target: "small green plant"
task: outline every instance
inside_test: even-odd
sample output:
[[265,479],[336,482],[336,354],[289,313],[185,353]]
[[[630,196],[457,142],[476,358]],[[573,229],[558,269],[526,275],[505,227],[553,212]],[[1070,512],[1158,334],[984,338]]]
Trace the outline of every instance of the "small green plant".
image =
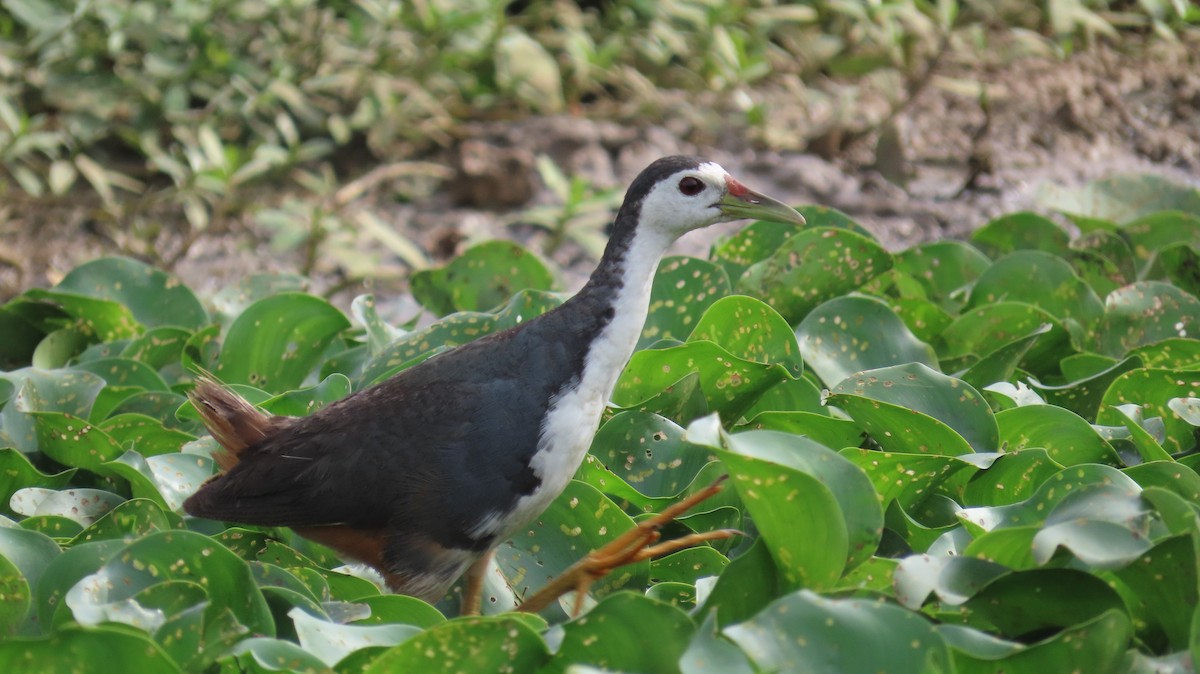
[[599,258],[607,240],[606,229],[622,199],[622,193],[616,188],[596,189],[584,178],[577,176],[568,177],[548,156],[542,155],[536,159],[536,166],[542,181],[560,203],[551,205],[536,206],[523,211],[514,218],[514,224],[532,224],[546,229],[550,235],[545,245],[546,254],[553,254],[566,240],[572,240],[594,258]]

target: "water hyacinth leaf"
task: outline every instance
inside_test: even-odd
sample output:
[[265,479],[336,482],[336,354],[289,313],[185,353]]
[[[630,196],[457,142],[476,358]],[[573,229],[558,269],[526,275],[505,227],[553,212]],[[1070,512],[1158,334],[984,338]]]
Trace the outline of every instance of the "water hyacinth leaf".
[[1014,451],[1010,449],[985,470],[977,472],[967,484],[964,491],[964,504],[972,506],[987,506],[1006,505],[1025,500],[1050,476],[1062,470],[1063,466],[1053,461],[1045,449],[1036,448]]
[[959,241],[939,241],[919,245],[897,254],[895,258],[895,271],[908,275],[919,282],[926,290],[927,297],[942,308],[956,313],[967,299],[970,288],[978,278],[991,264],[991,260],[977,249],[968,243]]
[[954,320],[953,316],[944,309],[928,300],[912,298],[891,299],[890,305],[897,316],[901,318],[907,327],[917,339],[927,343],[932,343],[939,334]]
[[[1079,340],[1104,313],[1104,306],[1091,288],[1076,275],[1070,265],[1058,257],[1041,251],[1024,250],[1009,254],[998,260],[981,274],[971,292],[970,308],[992,304],[998,301],[1023,302],[1043,309],[1072,329],[1073,336]],[[1021,279],[1020,283],[1013,283],[1014,279]]]
[[756,221],[740,229],[727,239],[719,242],[713,247],[712,258],[725,269],[730,280],[736,281],[747,268],[770,257],[782,246],[784,242],[799,230],[788,224],[765,221]]
[[[998,432],[994,416],[983,397],[969,384],[935,371],[919,363],[911,363],[861,372],[835,386],[827,398],[827,403],[843,409],[888,451],[931,453],[955,455],[963,453],[962,445],[968,445],[967,452],[992,452],[998,448]],[[901,409],[910,415],[907,420],[896,415]],[[934,419],[938,425],[930,425],[926,419]],[[945,433],[948,429],[962,441]],[[874,403],[885,403],[890,407],[886,408]]]
[[109,257],[91,261],[76,267],[55,286],[56,290],[67,291],[116,302],[126,306],[140,323],[148,327],[171,326],[189,329],[198,329],[208,322],[207,312],[191,290],[172,275],[129,258]]
[[686,341],[712,341],[739,358],[762,363],[778,363],[784,365],[793,377],[799,377],[803,372],[803,364],[792,329],[782,317],[768,305],[758,300],[740,295],[720,299],[707,308]]
[[1200,212],[1200,190],[1178,184],[1165,177],[1147,174],[1127,174],[1094,181],[1080,188],[1067,188],[1045,184],[1039,191],[1037,199],[1040,207],[1096,218],[1101,218],[1117,222],[1125,222],[1160,211]]
[[327,665],[317,657],[291,641],[259,637],[239,641],[227,658],[236,660],[238,671],[251,672],[267,671],[294,672],[299,671],[320,672],[327,669]]
[[75,369],[91,372],[103,378],[109,386],[115,386],[138,387],[146,390],[161,391],[168,391],[169,387],[159,374],[150,366],[135,360],[120,357],[96,359],[78,363]]
[[1040,215],[1029,212],[1014,212],[992,220],[971,235],[970,241],[985,253],[994,258],[1020,250],[1036,250],[1058,255],[1068,250],[1069,235],[1056,223]]
[[87,469],[96,472],[103,463],[119,457],[124,451],[118,442],[98,427],[91,424],[84,420],[67,414],[54,412],[37,412],[32,415],[38,437],[38,445],[42,452],[64,466]]
[[26,290],[24,297],[45,302],[60,309],[74,320],[73,325],[90,338],[100,342],[109,342],[120,339],[135,337],[143,328],[128,308],[118,302],[90,297],[69,292],[35,289]]
[[1084,378],[1069,381],[1061,385],[1046,385],[1034,378],[1030,378],[1030,386],[1049,403],[1069,410],[1085,418],[1094,418],[1108,389],[1115,380],[1124,373],[1142,366],[1140,360],[1134,357],[1128,357],[1102,370]]
[[[721,460],[727,468],[747,513],[752,517],[774,560],[781,577],[789,587],[830,587],[841,576],[851,552],[846,520],[837,499],[829,487],[818,478],[792,467],[730,451],[720,451]],[[796,518],[797,511],[809,514],[803,518]]]
[[1197,604],[1197,565],[1193,541],[1187,536],[1174,536],[1157,543],[1134,562],[1112,572],[1131,589],[1136,600],[1144,606],[1144,613],[1150,623],[1147,633],[1139,636],[1161,649],[1166,646],[1175,651],[1187,649],[1191,618]]
[[150,329],[129,341],[119,353],[119,357],[135,360],[145,364],[156,370],[162,370],[179,363],[185,345],[193,333],[191,330],[172,326],[158,326]]
[[459,311],[488,311],[505,303],[518,291],[528,289],[551,290],[554,282],[552,275],[543,262],[534,255],[515,243],[503,240],[493,240],[471,247],[442,268],[418,271],[411,278],[412,293],[418,302],[437,315],[444,316]]
[[638,344],[641,348],[663,339],[684,340],[696,327],[696,317],[706,315],[705,311],[716,302],[730,294],[730,283],[725,271],[716,264],[692,257],[672,256],[663,259],[653,280],[647,317]]
[[352,621],[353,624],[365,625],[372,624],[403,624],[426,628],[445,622],[445,618],[437,609],[418,599],[401,594],[384,594],[364,597],[355,602],[366,607],[371,612],[368,616]]
[[31,588],[29,584],[15,564],[0,554],[0,636],[7,637],[15,633],[20,625],[25,621],[32,605]]
[[326,348],[339,333],[351,326],[346,317],[326,301],[314,296],[298,293],[284,293],[258,301],[235,319],[224,339],[225,348],[221,352],[214,373],[225,382],[248,384],[267,390],[279,392],[298,387],[315,367]]
[[979,469],[972,464],[952,456],[937,454],[883,452],[857,448],[845,448],[839,454],[859,467],[873,483],[874,490],[883,506],[895,500],[905,509],[913,508],[937,489],[942,482],[960,470],[974,471]]
[[932,594],[941,602],[946,605],[955,606],[963,604],[994,579],[1010,571],[1006,566],[982,559],[962,556],[924,554],[909,556],[899,561],[893,574],[896,599],[904,606],[912,610],[918,610]]
[[785,584],[780,577],[767,544],[762,537],[757,537],[742,554],[734,558],[703,597],[698,597],[702,612],[711,615],[715,614],[721,625],[736,624],[753,616],[780,594]]
[[144,457],[176,452],[186,443],[196,440],[195,436],[176,429],[166,428],[159,420],[145,415],[133,413],[127,413],[105,419],[96,426],[125,449],[135,450]]
[[297,417],[308,416],[330,404],[350,395],[353,386],[346,376],[339,373],[332,373],[315,386],[285,392],[261,402],[261,407],[271,414]]
[[744,414],[749,419],[766,412],[776,411],[785,412],[805,412],[830,417],[831,411],[823,405],[821,389],[806,376],[796,379],[787,379],[766,390]]
[[126,499],[106,491],[84,488],[76,488],[58,491],[36,488],[26,488],[17,491],[11,498],[10,507],[17,513],[28,516],[40,516],[51,515],[69,518],[85,526],[90,525]]
[[55,558],[61,554],[62,550],[51,538],[41,533],[14,527],[0,527],[0,557],[4,557],[18,570],[32,590],[36,592],[43,574]]
[[189,372],[204,370],[212,370],[218,361],[221,345],[220,338],[221,326],[214,324],[192,333],[185,342],[181,356],[180,362],[183,369]]
[[318,658],[328,666],[332,666],[354,651],[371,646],[394,646],[420,633],[421,629],[415,626],[394,624],[384,625],[343,625],[312,616],[297,607],[287,613],[294,623],[299,642],[304,651]]
[[38,343],[32,355],[30,364],[35,368],[44,369],[55,369],[63,367],[84,350],[89,342],[90,334],[80,328],[72,327],[67,327],[50,332]]
[[251,274],[233,284],[223,288],[212,297],[211,303],[215,310],[214,320],[225,327],[231,324],[232,320],[254,303],[280,293],[303,293],[311,291],[311,281],[299,275],[283,273]]
[[604,424],[594,438],[590,453],[598,459],[619,478],[648,497],[663,497],[677,495],[695,479],[697,472],[715,458],[707,448],[686,442],[683,438],[684,430],[673,422],[652,413],[637,411],[620,412]]
[[992,353],[996,344],[1006,344],[1030,334],[1048,324],[1052,327],[1030,349],[1020,363],[1021,367],[1036,374],[1058,372],[1058,361],[1073,352],[1068,333],[1061,323],[1046,311],[1027,303],[1001,301],[971,309],[961,315],[943,331],[935,347],[942,361],[968,356]]
[[1137,499],[1142,488],[1129,477],[1115,468],[1099,464],[1082,464],[1059,471],[1040,484],[1034,494],[1024,501],[1000,506],[966,508],[959,514],[960,518],[968,527],[980,532],[1009,527],[1041,524],[1055,507],[1070,495],[1082,492],[1095,492],[1096,500],[1111,499],[1113,503],[1129,505]]
[[57,412],[83,418],[87,417],[97,397],[105,388],[104,380],[90,373],[71,370],[43,371],[31,368],[0,374],[17,390],[0,412],[0,442],[29,454],[38,450],[38,433],[31,412]]
[[[107,625],[98,627],[65,626],[47,638],[35,640],[10,640],[0,643],[0,669],[7,671],[35,671],[44,672],[67,671],[135,671],[146,674],[178,674],[181,670],[162,649],[142,631],[119,625]],[[94,663],[104,663],[94,669],[87,669]]]
[[1200,297],[1200,242],[1193,244],[1175,244],[1160,251],[1158,255],[1157,264],[1163,271],[1167,279],[1173,284],[1194,297]]
[[391,325],[385,321],[379,316],[374,295],[370,294],[357,295],[351,303],[350,312],[356,321],[363,326],[366,331],[369,351],[372,355],[376,354],[396,339],[404,335],[406,331]]
[[899,317],[881,300],[864,296],[847,296],[833,299],[819,306],[809,313],[795,330],[803,359],[827,386],[834,386],[857,372],[907,363],[921,363],[933,369],[938,369],[936,356],[931,347],[915,337]]
[[10,500],[17,491],[26,488],[35,488],[51,490],[58,490],[68,485],[75,472],[74,468],[57,473],[44,473],[34,466],[24,454],[12,448],[2,448],[0,452],[0,514],[7,516],[17,515],[10,507]]
[[1180,245],[1200,245],[1200,210],[1185,212],[1181,209],[1145,214],[1124,224],[1121,228],[1121,233],[1128,239],[1139,264],[1139,270],[1143,271],[1151,267],[1156,260],[1157,255],[1167,249]]
[[984,587],[966,602],[966,608],[992,625],[1004,636],[1017,637],[1038,630],[1068,628],[1093,619],[1109,610],[1116,609],[1125,613],[1123,600],[1109,585],[1095,575],[1075,569],[1055,569],[1049,568],[1014,572],[1000,575]]
[[765,390],[791,377],[783,365],[757,363],[736,357],[710,341],[695,341],[678,346],[661,349],[649,349],[636,352],[618,380],[613,395],[613,402],[622,407],[633,407],[672,386],[682,377],[693,372],[699,373],[699,383],[710,410],[719,412],[724,418],[737,419]]
[[1045,449],[1052,460],[1060,466],[1069,466],[1084,463],[1103,463],[1111,465],[1120,465],[1120,459],[1111,445],[1098,435],[1088,422],[1071,411],[1052,405],[1019,407],[1001,411],[995,415],[1000,434],[1000,439],[1008,451],[1036,448]]
[[1002,345],[979,359],[957,377],[979,389],[998,382],[1006,382],[1011,380],[1018,365],[1037,342],[1052,329],[1052,325],[1046,324],[1035,329],[1029,334]]
[[1142,407],[1131,403],[1119,405],[1113,408],[1117,414],[1118,420],[1128,435],[1123,439],[1127,439],[1133,446],[1141,461],[1148,462],[1171,461],[1171,456],[1162,446],[1160,442],[1165,438],[1165,428],[1160,417],[1144,418]]
[[178,528],[182,526],[180,518],[165,511],[154,501],[136,498],[121,503],[95,521],[72,539],[70,543],[72,548],[80,544],[94,541],[131,539],[154,532]]
[[133,596],[143,589],[168,580],[191,581],[205,587],[214,610],[229,609],[239,622],[254,632],[265,635],[274,635],[274,623],[262,594],[257,588],[248,566],[232,552],[206,536],[189,531],[173,530],[153,533],[134,541],[97,571],[110,589],[108,597],[110,601],[119,601]]
[[693,584],[700,578],[719,576],[729,563],[729,559],[712,547],[700,546],[679,551],[651,561],[650,578],[660,581],[669,581]]
[[[740,455],[780,464],[803,472],[825,484],[838,502],[848,537],[849,554],[844,568],[851,569],[869,558],[877,546],[883,525],[882,512],[869,479],[855,464],[833,451],[806,438],[784,433],[769,431],[748,431],[728,436],[726,441],[730,450]],[[771,492],[767,497],[778,496],[785,500],[790,494],[764,483],[760,488]]]
[[1200,300],[1171,285],[1155,281],[1140,281],[1114,291],[1105,299],[1105,314],[1096,329],[1093,342],[1098,352],[1119,358],[1134,348],[1171,338],[1195,336],[1200,328]]
[[1041,674],[1045,672],[1086,672],[1100,674],[1113,674],[1124,671],[1126,652],[1133,631],[1129,619],[1123,611],[1111,609],[1090,620],[1069,627],[1047,638],[1032,644],[1006,641],[969,627],[947,624],[939,625],[936,629],[951,647],[956,670],[962,674],[988,674],[1002,671],[1006,674]]
[[715,612],[705,613],[704,621],[695,631],[691,641],[679,662],[679,668],[682,674],[755,674],[755,670],[744,653],[718,631]]
[[364,674],[388,674],[393,672],[428,671],[432,663],[442,671],[482,672],[501,671],[507,668],[514,672],[538,671],[550,658],[549,650],[539,634],[523,620],[514,616],[464,618],[450,621],[433,627],[382,653],[364,670]]
[[548,666],[548,671],[565,671],[574,663],[594,665],[604,671],[679,672],[679,662],[693,635],[695,625],[685,612],[666,603],[632,593],[618,593],[604,599],[586,614],[564,625],[561,644]]
[[1123,404],[1141,405],[1143,418],[1160,417],[1164,426],[1165,437],[1161,446],[1172,454],[1190,450],[1196,444],[1195,427],[1180,417],[1169,406],[1171,400],[1177,398],[1200,398],[1200,373],[1157,369],[1135,369],[1120,375],[1106,391],[1096,422],[1102,425],[1123,425],[1124,414],[1117,408]]
[[763,300],[772,306],[791,324],[796,324],[812,309],[827,300],[859,287],[892,267],[892,258],[879,244],[868,238],[844,229],[812,228],[803,230],[786,240],[781,248],[771,257],[750,267],[737,282],[736,290]]
[[807,437],[831,449],[838,450],[857,447],[863,442],[863,432],[853,421],[807,412],[768,411],[754,416],[744,425],[738,426],[736,430],[774,430]]
[[[918,614],[887,603],[860,599],[828,599],[805,590],[782,596],[749,621],[723,629],[723,634],[740,646],[758,668],[767,671],[802,671],[836,673],[847,672],[892,671],[936,673],[953,671],[948,648],[929,622]],[[861,646],[868,642],[873,645],[870,649]]]

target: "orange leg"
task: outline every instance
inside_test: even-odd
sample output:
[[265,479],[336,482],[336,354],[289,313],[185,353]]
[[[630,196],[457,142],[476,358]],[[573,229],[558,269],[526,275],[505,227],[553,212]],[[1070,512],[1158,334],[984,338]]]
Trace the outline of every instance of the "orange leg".
[[517,610],[537,613],[569,591],[576,591],[575,616],[582,607],[582,599],[592,584],[620,566],[658,557],[708,541],[727,539],[742,533],[731,529],[693,534],[658,544],[662,528],[692,507],[718,493],[725,478],[721,478],[707,487],[670,506],[651,518],[642,522],[603,547],[590,553],[521,604]]
[[483,584],[494,551],[489,550],[469,567],[465,575],[466,581],[460,611],[462,615],[479,615],[481,606]]

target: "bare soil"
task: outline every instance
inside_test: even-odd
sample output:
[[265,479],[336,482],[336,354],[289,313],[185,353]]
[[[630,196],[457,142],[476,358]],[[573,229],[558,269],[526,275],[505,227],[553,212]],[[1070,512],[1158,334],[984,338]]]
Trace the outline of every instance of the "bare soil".
[[[726,128],[698,133],[690,122],[641,127],[567,116],[468,126],[465,140],[434,160],[450,168],[454,175],[415,201],[400,204],[386,188],[362,195],[402,234],[440,261],[473,241],[500,236],[514,237],[538,251],[545,243],[544,231],[513,225],[524,208],[554,202],[533,168],[534,158],[545,153],[569,174],[581,175],[598,187],[620,187],[657,156],[682,152],[708,156],[757,189],[791,202],[829,205],[852,215],[893,250],[945,237],[961,238],[1001,213],[1039,208],[1038,195],[1045,185],[1076,186],[1114,174],[1151,173],[1200,188],[1200,50],[1177,46],[1128,54],[1104,47],[1061,60],[1031,58],[985,65],[969,59],[943,62],[916,96],[898,109],[879,97],[863,96],[864,118],[871,124],[892,116],[880,132],[862,134],[832,146],[798,121],[796,135],[829,157],[799,150],[771,151],[754,148],[754,131],[730,122]],[[76,264],[102,254],[128,253],[141,235],[112,225],[97,226],[95,206],[84,196],[74,203],[10,200],[0,206],[0,301],[28,287],[51,285]],[[272,251],[250,217],[192,242],[174,268],[186,283],[204,294],[258,271],[295,271],[300,265],[299,253]],[[582,282],[594,261],[569,244],[551,256],[564,270],[564,285],[570,290]],[[395,318],[415,313],[401,280],[374,284],[379,294],[396,298],[383,309]],[[737,226],[692,234],[676,245],[679,252],[701,255],[711,240]],[[318,263],[315,287],[331,291],[340,284],[342,269]],[[794,107],[789,91],[757,91],[770,110]],[[340,303],[364,289],[357,282],[334,293]],[[285,187],[277,194],[264,194],[264,202],[278,202]],[[977,92],[980,86],[987,88],[986,110]]]

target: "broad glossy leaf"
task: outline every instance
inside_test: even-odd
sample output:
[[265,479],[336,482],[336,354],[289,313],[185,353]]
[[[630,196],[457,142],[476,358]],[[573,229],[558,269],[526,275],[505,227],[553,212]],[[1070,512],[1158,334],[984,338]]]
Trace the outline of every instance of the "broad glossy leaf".
[[885,505],[894,500],[905,508],[915,507],[937,488],[942,482],[960,470],[974,471],[979,467],[953,456],[917,453],[896,453],[846,447],[840,454],[859,467],[873,483],[875,491],[881,503]]
[[87,262],[75,268],[55,286],[56,290],[72,292],[116,302],[127,307],[139,323],[148,327],[171,326],[197,330],[208,322],[207,312],[193,293],[175,277],[130,258],[110,257]]
[[955,606],[963,604],[994,579],[1009,572],[1005,566],[979,558],[953,555],[935,555],[925,554],[910,556],[900,561],[894,572],[895,597],[900,603],[911,610],[918,610],[931,595],[936,595],[937,600],[946,605]]
[[1016,637],[1044,629],[1067,628],[1093,619],[1115,608],[1124,614],[1125,606],[1119,595],[1101,579],[1089,573],[1073,569],[1037,569],[1000,575],[975,594],[966,604],[969,610],[995,627],[1002,635]]
[[978,278],[991,264],[991,260],[977,249],[967,243],[958,241],[939,241],[919,245],[897,254],[895,258],[895,270],[909,275],[924,286],[929,299],[944,309],[956,312],[966,301],[971,287]]
[[621,592],[604,599],[583,616],[563,625],[562,643],[546,671],[565,671],[574,664],[590,664],[607,671],[658,672],[679,672],[679,661],[691,640],[695,627],[690,618],[678,608],[637,594]]
[[807,412],[768,411],[756,415],[744,425],[739,426],[734,430],[774,430],[807,437],[831,449],[838,450],[849,447],[857,447],[863,442],[863,431],[853,421]]
[[1104,314],[1104,307],[1095,292],[1076,275],[1070,265],[1058,257],[1041,251],[1023,250],[1005,256],[994,263],[979,277],[971,293],[970,308],[990,305],[1000,301],[1023,302],[1043,309],[1069,327],[1075,339],[1082,341],[1090,328]]
[[1043,674],[1047,672],[1084,672],[1100,674],[1115,674],[1124,670],[1125,652],[1133,633],[1129,620],[1123,610],[1111,609],[1095,618],[1067,628],[1050,637],[1029,645],[1018,642],[1009,642],[970,628],[956,625],[940,625],[936,629],[951,647],[956,670],[962,674]]
[[236,318],[224,338],[224,343],[215,372],[223,381],[253,385],[271,391],[282,391],[298,387],[317,365],[325,349],[338,333],[350,327],[349,322],[343,314],[320,298],[300,293],[284,293],[256,302]]
[[96,426],[124,448],[134,450],[145,457],[168,453],[177,452],[184,444],[196,440],[195,436],[176,429],[168,429],[158,420],[142,414],[128,413],[110,417]]
[[957,377],[979,389],[998,382],[1011,381],[1019,363],[1023,361],[1031,348],[1045,335],[1051,332],[1052,326],[1046,323],[1026,335],[1002,345],[979,359]]
[[178,674],[179,668],[152,639],[139,630],[122,625],[105,625],[98,627],[65,626],[47,638],[35,640],[10,640],[0,643],[0,669],[11,672],[26,671],[51,672],[66,671],[98,674],[117,671],[150,674]]
[[124,358],[104,358],[78,363],[74,369],[90,372],[103,378],[109,386],[115,386],[138,387],[146,390],[163,391],[169,390],[168,385],[154,369],[144,363],[135,360]]
[[91,424],[83,419],[67,414],[55,412],[37,412],[32,415],[38,437],[38,445],[42,452],[64,466],[87,469],[96,472],[103,463],[119,457],[124,451],[118,442],[98,427]]
[[1159,211],[1170,210],[1200,212],[1200,190],[1181,185],[1161,176],[1146,174],[1117,175],[1092,182],[1080,188],[1068,188],[1044,185],[1039,192],[1038,199],[1040,206],[1069,213],[1122,222]]
[[493,240],[471,247],[442,268],[416,272],[411,279],[412,292],[417,301],[434,313],[442,316],[458,311],[486,311],[501,305],[517,292],[526,289],[549,290],[553,287],[553,277],[542,261],[516,243],[504,240]]
[[25,292],[24,297],[42,301],[60,309],[73,319],[73,325],[90,338],[103,343],[125,338],[135,337],[143,328],[128,308],[117,302],[70,292],[36,289],[30,289]]
[[796,227],[787,224],[764,221],[756,221],[744,227],[727,239],[719,242],[712,249],[712,259],[723,267],[732,281],[736,281],[747,268],[770,257],[792,236],[798,231]]
[[60,555],[62,549],[52,539],[41,533],[14,527],[0,527],[0,555],[8,560],[22,575],[30,588],[36,592],[43,574],[54,559]]
[[771,257],[748,268],[735,286],[738,291],[764,300],[774,308],[791,324],[795,324],[822,302],[859,287],[892,266],[892,257],[874,241],[845,229],[814,228],[803,230],[786,240],[781,248]]
[[736,624],[754,615],[780,594],[784,585],[783,579],[779,577],[771,552],[763,538],[759,537],[740,555],[733,558],[702,600],[702,611],[707,612],[715,611],[721,625]]
[[308,416],[334,402],[350,395],[352,388],[350,380],[342,374],[333,373],[314,386],[285,392],[261,402],[262,409],[272,414],[297,417]]
[[1023,368],[1036,374],[1057,372],[1059,360],[1073,352],[1067,331],[1058,320],[1042,309],[1026,303],[1001,301],[972,309],[960,316],[941,333],[939,340],[941,345],[935,344],[939,357],[944,360],[971,355],[989,354],[999,345],[1009,343],[1028,335],[1048,324],[1052,328],[1032,346],[1020,363]]
[[86,542],[115,539],[130,542],[135,538],[158,531],[181,528],[182,524],[180,518],[163,510],[153,501],[135,498],[118,504],[73,538],[70,543],[72,548]]
[[994,258],[1019,250],[1036,250],[1059,255],[1068,249],[1069,236],[1059,225],[1045,217],[1029,212],[1015,212],[992,220],[971,235],[970,242]]
[[916,362],[938,370],[937,358],[931,347],[915,337],[896,314],[882,301],[864,296],[847,296],[830,300],[811,311],[795,330],[801,353],[805,361],[827,386],[834,386],[856,372]]
[[475,672],[501,671],[507,668],[513,672],[536,671],[550,660],[550,653],[545,643],[534,629],[523,620],[512,616],[465,618],[454,620],[435,626],[380,654],[365,671],[366,674],[389,674],[393,672]]
[[1157,416],[1162,418],[1166,436],[1162,444],[1170,453],[1178,453],[1192,448],[1196,444],[1195,428],[1169,407],[1169,401],[1174,398],[1200,397],[1200,373],[1153,369],[1136,369],[1124,373],[1115,380],[1104,395],[1102,406],[1097,416],[1097,423],[1104,425],[1122,425],[1123,414],[1115,407],[1126,404],[1140,405],[1146,418]]
[[1001,441],[1008,451],[1036,448],[1045,449],[1054,462],[1064,467],[1084,463],[1102,463],[1119,466],[1120,460],[1113,448],[1092,427],[1088,422],[1071,411],[1052,405],[1032,405],[1005,410],[996,414],[996,422],[999,428]]
[[[1139,268],[1144,271],[1154,262],[1155,254],[1180,244],[1200,245],[1200,210],[1175,209],[1158,212],[1145,212],[1135,219],[1128,222],[1121,227],[1121,233],[1129,240],[1131,248],[1139,263]],[[1200,197],[1200,191],[1192,190],[1192,197]]]
[[156,370],[160,370],[179,363],[185,345],[193,333],[191,330],[172,326],[162,326],[152,328],[129,341],[122,349],[119,355],[122,358],[132,359],[145,364]]
[[679,668],[682,674],[754,674],[755,670],[744,653],[730,641],[719,633],[714,612],[706,613],[704,621],[696,630],[688,647],[680,659]]
[[777,364],[770,365],[737,358],[710,341],[695,341],[678,346],[661,349],[649,349],[636,352],[618,380],[613,395],[613,402],[622,407],[633,407],[673,385],[686,375],[698,371],[700,386],[710,410],[719,412],[725,419],[737,419],[761,395],[769,388],[790,377],[785,367]]
[[11,516],[15,514],[9,505],[11,497],[20,489],[35,488],[58,490],[64,488],[70,481],[75,472],[74,468],[53,474],[44,473],[30,463],[25,455],[13,448],[2,448],[0,452],[0,514]]
[[960,513],[960,519],[970,527],[979,532],[1008,527],[1042,524],[1054,508],[1070,495],[1082,492],[1096,492],[1095,497],[1100,500],[1109,499],[1113,504],[1128,505],[1135,502],[1141,489],[1132,479],[1113,467],[1097,464],[1085,464],[1063,469],[1041,483],[1033,495],[1022,501],[1003,506],[967,508]]
[[965,487],[963,504],[969,506],[982,506],[1005,505],[1025,500],[1049,477],[1060,471],[1063,467],[1052,460],[1045,449],[1037,448],[1014,451],[1010,448],[986,469],[975,474]]
[[[775,463],[795,469],[819,480],[828,488],[838,502],[848,536],[849,554],[844,568],[853,568],[871,556],[877,546],[883,523],[881,509],[869,479],[859,468],[839,454],[806,438],[773,431],[749,431],[728,436],[726,441],[730,450],[740,455]],[[773,495],[787,501],[791,490],[781,490],[765,483],[759,487],[769,499]],[[755,517],[756,524],[762,526],[761,520]],[[747,490],[738,490],[744,494]]]
[[1134,348],[1175,337],[1195,337],[1200,330],[1200,300],[1173,286],[1160,282],[1140,281],[1114,291],[1105,299],[1105,314],[1095,330],[1094,347],[1101,353],[1120,358]]
[[15,492],[10,501],[10,505],[14,511],[27,516],[58,516],[74,520],[84,526],[88,526],[125,500],[121,496],[101,490],[85,488],[77,488],[55,491],[37,488],[26,488]]
[[784,365],[793,377],[799,377],[803,371],[803,365],[795,336],[786,321],[770,306],[758,300],[741,295],[721,298],[706,309],[688,337],[688,342],[705,340],[713,342],[740,358],[762,363],[776,363]]
[[227,327],[238,316],[254,303],[281,293],[305,293],[311,291],[311,281],[296,274],[285,274],[267,273],[250,275],[229,286],[224,287],[212,297],[211,302],[216,311],[214,320]]
[[332,666],[354,651],[371,646],[393,646],[407,640],[420,633],[421,629],[415,626],[394,624],[382,625],[345,625],[314,617],[295,607],[288,614],[294,623],[301,647],[307,652],[317,657],[328,666]]
[[32,604],[32,593],[30,585],[16,565],[0,554],[0,636],[7,638],[16,632],[18,628],[26,619]]
[[830,673],[892,671],[934,673],[953,671],[948,648],[929,622],[918,614],[884,602],[859,599],[828,599],[805,590],[782,596],[749,621],[723,629],[724,634],[740,646],[760,669],[768,671],[801,671]]
[[705,315],[705,310],[722,298],[730,294],[730,281],[724,270],[714,263],[690,257],[673,256],[663,259],[653,280],[648,313],[638,344],[640,348],[664,339],[682,340],[692,333],[697,324],[697,316]]
[[1070,410],[1087,419],[1095,418],[1097,412],[1110,385],[1121,375],[1140,366],[1140,361],[1133,357],[1128,357],[1094,374],[1059,385],[1046,385],[1034,378],[1029,379],[1031,388],[1051,404]]
[[683,437],[684,429],[664,418],[647,412],[629,411],[617,414],[603,425],[594,439],[590,452],[618,477],[648,497],[676,496],[695,479],[697,472],[715,458],[708,448],[686,442]]
[[843,409],[888,451],[956,455],[971,452],[990,452],[998,449],[998,434],[994,416],[983,397],[970,384],[934,371],[921,364],[913,363],[861,372],[834,387],[826,403]]
[[1131,351],[1130,355],[1141,359],[1145,366],[1151,368],[1163,368],[1183,370],[1195,370],[1200,369],[1200,339],[1190,338],[1169,338],[1156,343],[1136,348]]
[[327,666],[320,659],[300,646],[290,641],[261,637],[242,640],[237,644],[228,658],[235,659],[239,671],[250,672],[272,671],[291,672],[299,671],[318,672],[325,670]]
[[1131,589],[1138,602],[1144,606],[1144,614],[1150,622],[1149,634],[1140,635],[1143,639],[1156,641],[1159,648],[1166,646],[1175,651],[1187,649],[1190,623],[1198,601],[1196,552],[1193,541],[1188,536],[1175,536],[1159,542],[1135,561],[1112,573]]
[[103,379],[92,374],[73,370],[60,370],[44,371],[32,368],[18,370],[0,374],[0,378],[9,382],[16,391],[0,413],[0,444],[6,444],[27,453],[37,451],[37,433],[31,412],[59,412],[82,418],[87,417],[97,397],[105,386]]

